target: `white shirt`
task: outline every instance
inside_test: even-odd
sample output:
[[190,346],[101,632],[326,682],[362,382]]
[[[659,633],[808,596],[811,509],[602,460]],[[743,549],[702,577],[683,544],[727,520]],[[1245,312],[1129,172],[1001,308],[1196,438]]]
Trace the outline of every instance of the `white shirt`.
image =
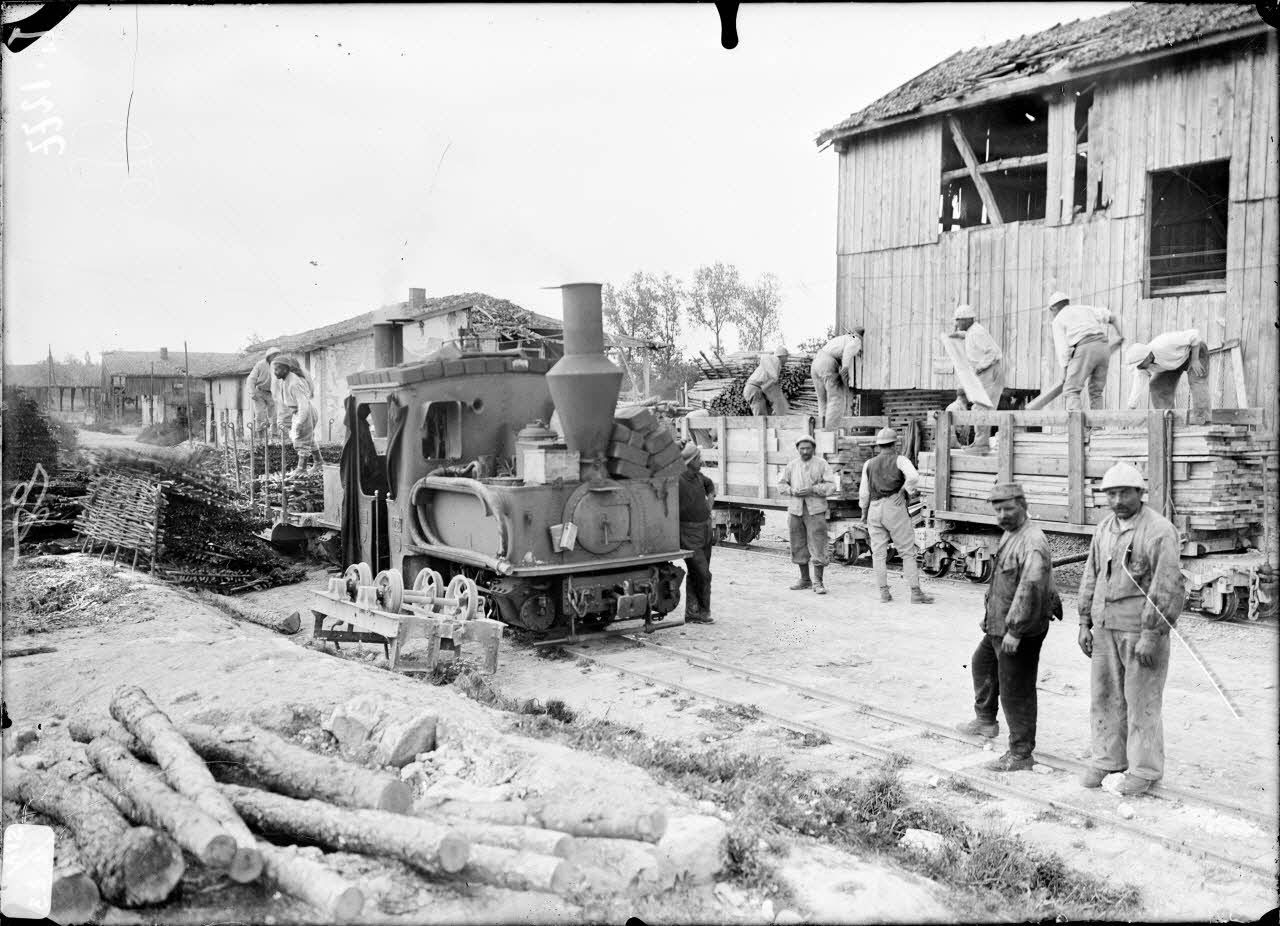
[[759,364],[747,380],[747,385],[755,385],[762,391],[767,390],[779,381],[783,359],[772,352],[759,354]]
[[850,369],[856,357],[860,354],[862,347],[862,341],[857,335],[847,334],[836,337],[829,341],[820,349],[819,354],[826,354],[840,361],[840,373],[847,378]]
[[1002,352],[992,336],[980,323],[975,322],[965,331],[961,333],[964,334],[966,356],[974,372],[979,374],[1003,358]]
[[1058,312],[1051,324],[1058,361],[1061,367],[1066,367],[1070,359],[1070,349],[1087,337],[1094,335],[1106,336],[1106,325],[1112,321],[1112,313],[1104,308],[1075,304],[1069,304]]
[[1153,338],[1148,344],[1149,352],[1153,357],[1153,362],[1144,369],[1135,369],[1135,376],[1129,402],[1129,408],[1136,408],[1140,400],[1144,387],[1149,386],[1151,374],[1176,370],[1186,362],[1191,352],[1192,346],[1200,341],[1199,329],[1188,329],[1180,331],[1167,332]]
[[[905,480],[902,490],[908,493],[914,493],[918,490],[919,480],[919,473],[909,459],[902,455],[898,455],[896,459],[898,469],[903,473]],[[864,512],[868,509],[870,502],[870,490],[867,471],[875,456],[865,462],[861,476],[859,490],[859,499],[860,507]]]

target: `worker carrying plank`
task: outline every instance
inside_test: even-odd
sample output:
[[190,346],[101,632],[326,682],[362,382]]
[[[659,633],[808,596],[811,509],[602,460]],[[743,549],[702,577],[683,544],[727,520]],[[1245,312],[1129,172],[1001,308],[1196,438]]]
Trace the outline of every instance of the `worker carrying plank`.
[[[996,410],[1004,387],[1003,353],[993,337],[985,327],[977,322],[973,308],[967,304],[961,304],[955,309],[954,316],[956,331],[950,336],[965,339],[965,356],[994,405],[990,406],[973,403],[980,409]],[[990,452],[991,425],[975,425],[973,441],[967,451],[972,453],[985,454]]]
[[1092,410],[1104,408],[1104,394],[1110,360],[1110,349],[1106,326],[1112,324],[1119,336],[1118,315],[1104,308],[1072,303],[1065,293],[1058,291],[1050,296],[1049,310],[1057,360],[1064,373],[1063,393],[1066,410],[1083,410],[1082,393],[1087,387]]
[[743,390],[743,397],[750,405],[753,415],[760,416],[769,415],[785,415],[789,413],[789,406],[781,385],[781,371],[790,353],[785,346],[780,346],[772,353],[760,353],[758,365],[748,379]]
[[[1125,363],[1136,368],[1133,386],[1129,401],[1129,408],[1138,408],[1144,384],[1148,387],[1150,407],[1154,409],[1173,409],[1176,390],[1184,371],[1187,375],[1193,409],[1209,409],[1210,403],[1208,372],[1209,362],[1208,347],[1200,336],[1198,328],[1159,334],[1148,343],[1135,342],[1125,352]],[[1147,374],[1145,383],[1138,371]]]
[[1038,713],[1036,682],[1040,652],[1052,619],[1062,617],[1062,605],[1053,580],[1051,548],[1043,531],[1029,520],[1024,491],[1018,483],[995,485],[988,499],[1003,533],[996,551],[992,583],[984,600],[984,616],[980,624],[983,636],[971,658],[975,719],[956,726],[963,733],[993,738],[998,735],[997,710],[1002,709],[1009,728],[1008,751],[985,767],[1002,773],[1032,769]]
[[810,370],[818,405],[818,418],[824,428],[833,429],[838,425],[838,420],[848,414],[849,402],[849,392],[855,387],[853,363],[861,352],[863,328],[858,327],[851,333],[838,336],[828,341],[816,354],[811,364]]
[[1079,647],[1091,661],[1091,703],[1092,759],[1081,779],[1084,788],[1098,788],[1109,773],[1126,771],[1118,792],[1124,795],[1142,794],[1164,775],[1162,702],[1170,655],[1170,634],[1185,602],[1185,582],[1181,569],[1179,533],[1171,522],[1142,502],[1144,478],[1133,464],[1117,463],[1104,474],[1101,484],[1112,512],[1096,528],[1079,588]]
[[872,550],[873,568],[879,587],[882,602],[892,602],[892,597],[887,580],[887,555],[891,539],[902,559],[904,576],[911,590],[911,603],[916,604],[930,604],[934,600],[920,588],[914,527],[908,509],[908,496],[917,494],[919,474],[909,460],[897,452],[897,433],[887,426],[876,433],[878,454],[864,463],[859,488],[859,502]]
[[[780,473],[777,485],[781,495],[789,497],[788,508],[789,541],[792,561],[799,566],[800,580],[789,588],[795,590],[813,589],[816,594],[825,595],[824,568],[828,561],[827,497],[838,490],[838,482],[830,466],[824,458],[815,454],[816,442],[806,434],[796,441],[798,455],[787,463]],[[814,571],[811,579],[810,570],[811,563]]]

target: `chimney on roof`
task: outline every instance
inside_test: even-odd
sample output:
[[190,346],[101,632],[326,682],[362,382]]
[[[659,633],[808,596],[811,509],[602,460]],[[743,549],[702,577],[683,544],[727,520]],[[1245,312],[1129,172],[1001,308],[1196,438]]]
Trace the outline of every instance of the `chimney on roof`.
[[160,347],[160,359],[163,361],[168,361],[168,347]]
[[424,307],[426,301],[425,288],[409,288],[409,300],[411,309],[420,309]]

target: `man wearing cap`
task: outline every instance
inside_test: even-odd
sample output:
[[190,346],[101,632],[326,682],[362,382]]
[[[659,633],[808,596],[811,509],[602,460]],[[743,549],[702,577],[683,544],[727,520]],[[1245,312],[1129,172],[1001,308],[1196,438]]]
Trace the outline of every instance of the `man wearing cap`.
[[933,598],[921,590],[916,559],[917,552],[913,525],[908,510],[908,496],[917,493],[919,478],[918,472],[909,460],[897,452],[897,433],[891,428],[883,428],[876,434],[877,455],[864,463],[859,488],[859,503],[871,543],[874,573],[880,588],[881,602],[893,601],[888,585],[887,570],[888,549],[891,539],[902,559],[904,576],[911,590],[911,601],[915,604],[932,604]]
[[1136,368],[1133,386],[1129,401],[1129,408],[1138,408],[1144,385],[1148,387],[1150,407],[1154,409],[1172,409],[1178,384],[1184,372],[1187,376],[1193,409],[1208,409],[1210,404],[1208,370],[1209,362],[1208,349],[1196,328],[1159,334],[1148,343],[1135,342],[1125,352],[1125,363]]
[[995,555],[993,577],[985,598],[984,617],[980,624],[984,635],[971,657],[975,719],[957,726],[964,733],[992,738],[998,735],[997,710],[1002,708],[1009,728],[1009,749],[986,768],[1006,772],[1032,769],[1037,719],[1036,681],[1040,651],[1052,618],[1062,618],[1062,607],[1052,576],[1052,553],[1043,531],[1028,520],[1024,491],[1018,484],[998,484],[988,496],[999,526],[1004,530]]
[[[838,486],[835,476],[826,460],[815,454],[816,444],[811,437],[805,436],[796,441],[797,455],[782,470],[777,483],[781,495],[789,497],[788,507],[789,539],[792,562],[799,566],[800,579],[789,588],[793,590],[813,589],[819,595],[826,595],[823,579],[824,568],[828,561],[827,497],[837,490]],[[812,579],[810,572],[811,563],[814,569]]]
[[846,416],[848,405],[848,391],[854,388],[853,365],[862,348],[862,328],[855,328],[854,333],[837,336],[820,348],[814,358],[810,370],[818,405],[818,420],[823,421],[823,428],[835,428],[839,418]]
[[1126,771],[1119,793],[1127,795],[1142,794],[1164,774],[1162,702],[1170,655],[1170,633],[1185,603],[1185,584],[1181,570],[1178,531],[1170,521],[1143,504],[1144,478],[1133,464],[1117,463],[1106,472],[1101,484],[1112,512],[1096,528],[1079,588],[1079,647],[1091,661],[1091,698],[1090,715],[1092,759],[1080,782],[1087,788],[1098,788],[1109,773]]
[[315,432],[315,428],[318,423],[318,412],[314,403],[311,384],[295,359],[279,355],[272,360],[272,373],[280,382],[281,410],[281,426],[287,427],[292,444],[297,454],[297,463],[293,474],[302,474],[310,465],[314,455],[314,469],[319,472],[323,465]]
[[780,346],[772,353],[760,353],[758,365],[748,379],[743,391],[743,396],[751,406],[752,414],[758,416],[771,415],[785,415],[789,413],[789,406],[780,384],[781,370],[789,354],[786,346]]
[[711,574],[709,564],[712,548],[711,523],[711,510],[715,489],[711,480],[701,473],[702,457],[696,442],[689,440],[681,450],[681,458],[685,465],[678,482],[680,522],[679,535],[681,549],[693,550],[693,555],[686,560],[687,569],[685,621],[692,623],[715,623],[710,613]]
[[[996,410],[1004,388],[1003,355],[995,340],[985,327],[976,321],[974,310],[967,304],[960,304],[954,312],[956,331],[951,337],[964,337],[966,358],[994,405],[974,405],[980,409]],[[969,450],[975,453],[989,453],[991,425],[974,426],[974,440]]]
[[1092,410],[1104,407],[1104,394],[1110,359],[1110,350],[1106,327],[1110,323],[1119,335],[1118,315],[1103,308],[1070,303],[1070,298],[1059,290],[1050,297],[1051,328],[1058,362],[1064,371],[1063,393],[1066,410],[1081,410],[1083,406],[1081,395],[1087,386]]
[[260,436],[264,436],[269,428],[271,422],[276,416],[275,388],[271,362],[273,358],[280,354],[280,350],[274,346],[265,351],[262,357],[255,363],[247,377],[247,389],[253,404],[253,427]]

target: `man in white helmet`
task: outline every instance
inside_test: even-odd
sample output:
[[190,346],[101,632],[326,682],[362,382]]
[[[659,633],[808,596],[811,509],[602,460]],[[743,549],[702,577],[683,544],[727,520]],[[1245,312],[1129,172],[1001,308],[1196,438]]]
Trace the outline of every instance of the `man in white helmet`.
[[908,459],[897,452],[897,433],[891,428],[883,428],[876,434],[877,455],[864,463],[859,486],[859,503],[871,544],[874,573],[880,588],[881,602],[893,601],[888,585],[887,570],[888,549],[891,541],[902,558],[904,576],[911,590],[911,601],[915,604],[930,604],[934,600],[920,588],[914,527],[908,509],[908,497],[917,493],[919,473]]
[[1070,297],[1058,290],[1050,296],[1051,327],[1058,363],[1064,372],[1063,394],[1067,411],[1083,409],[1082,392],[1087,388],[1092,409],[1104,408],[1104,394],[1110,359],[1107,325],[1115,327],[1118,336],[1118,315],[1104,308],[1070,303]]
[[[826,595],[823,575],[828,559],[827,497],[837,490],[838,484],[832,469],[823,457],[816,455],[816,443],[807,435],[796,440],[797,457],[788,462],[781,472],[777,483],[781,495],[789,497],[788,508],[789,541],[792,561],[799,566],[800,578],[790,589],[795,590],[813,589],[816,594]],[[814,571],[812,579],[810,573],[811,564]]]
[[266,350],[262,356],[255,364],[247,377],[246,385],[253,404],[253,427],[260,436],[265,436],[270,426],[271,421],[277,418],[275,377],[273,378],[271,360],[282,352],[277,348],[272,346]]
[[[976,321],[974,309],[969,304],[961,304],[955,309],[954,316],[956,330],[951,336],[964,338],[966,358],[994,405],[975,404],[975,408],[989,410],[997,409],[1004,386],[1003,353],[988,330]],[[991,425],[974,426],[974,440],[969,448],[970,452],[984,454],[990,451]]]
[[1125,352],[1125,364],[1136,368],[1128,408],[1137,408],[1145,386],[1153,409],[1172,409],[1178,384],[1184,372],[1187,376],[1193,409],[1209,409],[1210,403],[1208,371],[1209,361],[1208,349],[1196,328],[1159,334],[1148,343],[1135,342]]
[[1164,769],[1162,701],[1170,654],[1170,633],[1185,602],[1185,585],[1180,566],[1180,547],[1177,529],[1165,518],[1143,504],[1144,478],[1133,464],[1117,463],[1106,472],[1101,484],[1112,512],[1096,527],[1079,590],[1079,647],[1091,661],[1091,703],[1092,759],[1080,782],[1087,788],[1098,788],[1107,774],[1127,772],[1118,790],[1125,795],[1141,794],[1162,777]]
[[789,414],[789,406],[780,382],[782,368],[790,354],[785,346],[779,346],[773,353],[760,353],[758,365],[748,379],[743,391],[743,396],[751,406],[753,416],[784,415]]
[[818,418],[824,428],[831,429],[835,428],[839,419],[847,414],[849,390],[854,388],[853,365],[862,348],[862,328],[856,328],[853,333],[840,335],[830,340],[816,353],[810,369],[818,405]]

